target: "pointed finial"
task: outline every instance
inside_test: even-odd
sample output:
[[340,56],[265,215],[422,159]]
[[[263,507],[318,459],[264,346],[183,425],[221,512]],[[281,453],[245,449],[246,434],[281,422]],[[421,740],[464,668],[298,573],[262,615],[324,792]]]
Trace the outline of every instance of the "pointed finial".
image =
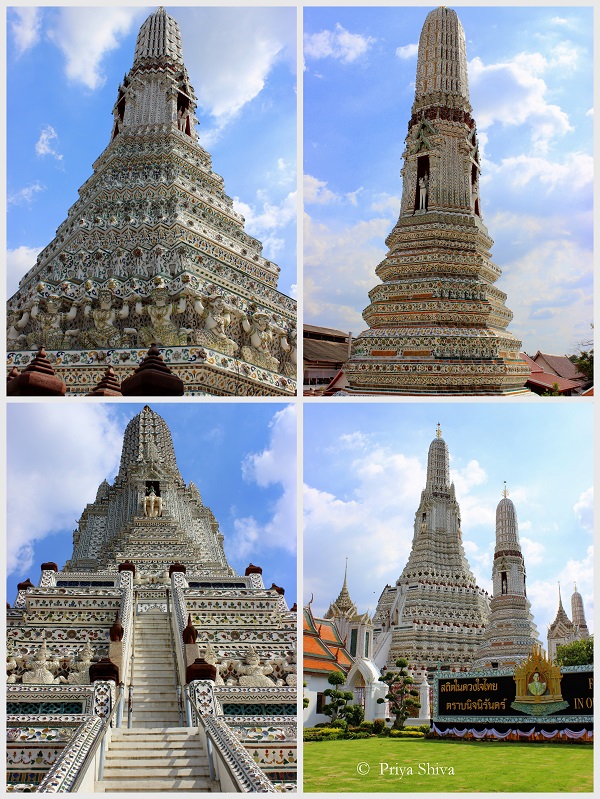
[[442,435],[440,423],[439,422],[437,423],[436,436],[437,438],[441,438],[441,434]]
[[574,583],[574,592],[577,592],[577,588],[575,580]]
[[348,561],[348,557],[346,557],[345,573],[344,578],[344,586],[347,586],[347,579]]
[[504,484],[503,497],[506,498],[508,497],[508,493],[506,485],[506,481],[504,481]]

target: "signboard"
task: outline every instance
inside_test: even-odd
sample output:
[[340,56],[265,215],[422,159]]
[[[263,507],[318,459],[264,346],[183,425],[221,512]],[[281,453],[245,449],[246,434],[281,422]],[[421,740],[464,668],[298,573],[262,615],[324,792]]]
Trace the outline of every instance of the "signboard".
[[563,724],[593,721],[593,695],[594,683],[593,666],[568,666],[561,669],[553,667],[557,673],[556,677],[537,669],[497,670],[493,669],[458,675],[442,671],[434,676],[433,720],[441,722],[482,722],[511,723],[539,721]]

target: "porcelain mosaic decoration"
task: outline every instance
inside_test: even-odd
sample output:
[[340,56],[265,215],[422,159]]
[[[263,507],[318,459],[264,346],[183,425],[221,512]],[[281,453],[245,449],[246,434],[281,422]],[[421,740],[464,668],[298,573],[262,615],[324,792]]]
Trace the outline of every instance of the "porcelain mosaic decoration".
[[133,65],[118,89],[110,144],[95,162],[93,174],[79,191],[79,199],[69,210],[53,241],[42,251],[8,303],[7,349],[9,366],[25,367],[40,346],[44,347],[57,375],[65,381],[69,393],[84,394],[93,389],[111,364],[119,381],[131,374],[152,343],[158,343],[165,360],[185,384],[187,394],[244,395],[291,395],[296,387],[296,302],[277,290],[279,268],[262,255],[262,243],[245,232],[244,221],[225,192],[223,179],[212,170],[210,154],[200,146],[195,128],[196,99],[183,59],[180,31],[176,21],[161,8],[144,21],[138,36]]
[[427,15],[419,41],[415,96],[403,155],[401,208],[398,222],[386,240],[389,251],[375,271],[382,282],[370,291],[370,303],[362,314],[369,328],[354,340],[351,357],[344,368],[349,384],[348,393],[427,394],[512,394],[521,392],[530,370],[518,354],[522,343],[506,330],[513,313],[505,307],[506,295],[494,285],[502,272],[489,258],[492,241],[482,220],[480,201],[480,153],[468,90],[465,33],[455,11],[441,6]]
[[[220,759],[234,775],[236,790],[284,791],[295,790],[297,725],[296,612],[288,608],[281,587],[264,588],[260,567],[249,566],[245,575],[237,575],[227,562],[218,522],[192,482],[186,485],[178,468],[170,432],[164,420],[147,406],[126,426],[119,471],[113,484],[103,481],[93,502],[86,507],[73,534],[73,554],[62,570],[52,563],[44,564],[39,585],[23,582],[13,606],[7,609],[8,791],[73,791],[93,766],[89,762],[105,732],[103,725],[115,708],[118,681],[125,685],[124,729],[112,729],[103,779],[90,782],[96,791],[135,790],[161,785],[157,790],[173,790],[161,761],[176,746],[192,765],[190,775],[181,778],[179,790],[220,790],[219,782],[209,777],[198,723]],[[118,758],[118,747],[141,747],[152,765],[136,782],[134,763]],[[208,670],[212,677],[199,677],[198,669]],[[188,682],[191,705],[184,704]]]

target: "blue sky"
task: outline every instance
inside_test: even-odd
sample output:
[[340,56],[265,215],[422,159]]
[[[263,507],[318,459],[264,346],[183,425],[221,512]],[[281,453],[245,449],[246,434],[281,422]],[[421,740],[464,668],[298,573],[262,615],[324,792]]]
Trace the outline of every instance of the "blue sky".
[[[589,339],[592,310],[592,142],[593,124],[592,57],[593,13],[591,7],[510,7],[455,6],[466,33],[470,94],[483,158],[481,188],[483,218],[495,243],[491,258],[504,272],[496,285],[508,294],[507,306],[515,315],[509,329],[522,340],[525,352],[575,353],[578,342]],[[357,333],[366,327],[361,315],[368,302],[368,291],[379,282],[373,270],[386,254],[384,240],[398,219],[401,191],[400,167],[414,91],[418,38],[430,6],[381,8],[337,7],[304,9],[304,170],[305,174],[304,277],[305,321]]]
[[[56,230],[77,198],[77,191],[92,173],[92,165],[110,141],[112,111],[121,79],[131,69],[138,27],[156,7],[107,7],[97,8],[9,8],[7,12],[7,90],[8,296],[15,291],[20,277],[35,263],[36,254],[52,240]],[[263,254],[281,267],[279,290],[290,295],[296,282],[296,8],[228,8],[166,7],[179,24],[182,36],[184,59],[197,96],[200,142],[213,156],[213,170],[224,177],[226,191],[246,219],[246,230],[264,243]]]
[[348,556],[348,591],[360,612],[374,612],[381,591],[400,577],[411,549],[414,519],[425,482],[428,449],[439,422],[450,453],[451,474],[461,512],[463,543],[467,559],[479,585],[491,594],[491,573],[495,540],[495,514],[506,481],[510,499],[515,503],[527,575],[527,591],[540,637],[546,647],[547,626],[554,620],[558,606],[558,581],[562,588],[563,605],[569,616],[574,580],[583,597],[588,625],[593,630],[593,404],[582,401],[574,414],[572,405],[561,402],[514,402],[445,403],[356,403],[306,404],[304,410],[304,603],[314,594],[313,611],[321,615],[338,595],[343,581],[345,560]]
[[[229,564],[240,574],[250,562],[262,567],[266,586],[274,582],[285,588],[289,606],[296,602],[296,413],[294,405],[275,403],[150,403],[168,424],[172,434],[178,466],[186,484],[192,480],[219,523]],[[62,568],[72,552],[72,533],[87,503],[93,502],[103,478],[112,483],[118,471],[124,428],[144,404],[83,402],[76,405],[47,402],[10,403],[7,407],[7,542],[8,600],[14,603],[17,583],[29,577],[35,585],[39,581],[41,562],[54,561]]]

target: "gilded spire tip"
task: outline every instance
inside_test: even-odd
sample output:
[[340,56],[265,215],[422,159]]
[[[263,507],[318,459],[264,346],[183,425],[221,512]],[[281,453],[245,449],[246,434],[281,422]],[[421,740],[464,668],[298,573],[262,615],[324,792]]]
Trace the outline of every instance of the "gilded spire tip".
[[505,498],[507,498],[509,494],[508,494],[506,481],[504,481],[504,485],[503,496]]
[[441,438],[442,434],[440,423],[438,421],[436,431],[436,436],[437,438]]

